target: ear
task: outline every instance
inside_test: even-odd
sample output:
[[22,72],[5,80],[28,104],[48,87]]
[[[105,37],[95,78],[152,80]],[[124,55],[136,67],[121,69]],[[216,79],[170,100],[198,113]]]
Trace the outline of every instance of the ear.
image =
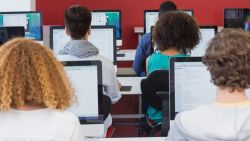
[[66,35],[70,36],[70,34],[66,26],[65,27],[65,31]]
[[90,26],[87,33],[88,37],[91,33],[91,26]]

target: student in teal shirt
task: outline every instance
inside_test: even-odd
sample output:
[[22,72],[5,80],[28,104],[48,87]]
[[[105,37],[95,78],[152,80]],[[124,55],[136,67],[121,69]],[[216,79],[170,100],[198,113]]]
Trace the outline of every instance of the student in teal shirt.
[[[182,12],[172,11],[174,12],[169,12],[161,16],[155,26],[153,34],[153,39],[157,47],[157,51],[147,58],[146,64],[147,70],[147,74],[149,74],[155,70],[165,69],[168,70],[169,68],[169,61],[171,57],[183,57],[188,56],[193,48],[198,44],[200,40],[200,36],[199,27],[195,20],[187,14]],[[160,123],[162,119],[162,112],[156,109],[151,106],[148,107],[147,114],[148,118],[152,120],[156,123]]]

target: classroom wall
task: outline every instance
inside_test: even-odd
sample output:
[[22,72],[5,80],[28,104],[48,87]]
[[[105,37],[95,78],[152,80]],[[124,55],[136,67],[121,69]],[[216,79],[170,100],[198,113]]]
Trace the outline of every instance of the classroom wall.
[[[132,49],[136,48],[138,40],[137,35],[133,33],[134,26],[143,26],[143,14],[144,9],[158,9],[160,3],[165,0],[37,0],[36,5],[37,9],[43,13],[44,17],[44,24],[47,25],[63,24],[63,15],[64,11],[69,5],[78,4],[86,6],[93,10],[112,9],[122,9],[122,27],[123,49]],[[249,0],[173,0],[179,8],[186,9],[194,9],[195,18],[196,18],[200,25],[214,25],[223,26],[223,8],[233,8],[235,7],[240,8],[244,8],[249,7],[250,9],[250,4]]]

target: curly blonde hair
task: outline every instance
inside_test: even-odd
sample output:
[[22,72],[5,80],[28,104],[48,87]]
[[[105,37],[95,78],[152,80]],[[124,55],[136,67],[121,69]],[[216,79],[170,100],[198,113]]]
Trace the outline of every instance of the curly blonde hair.
[[71,106],[75,102],[75,98],[72,88],[61,63],[57,61],[53,54],[51,50],[31,40],[26,39],[22,38],[17,38],[8,42],[1,47],[0,52],[0,111],[7,111],[13,106],[22,106],[26,104],[38,104],[42,106],[54,109],[58,109],[63,110]]

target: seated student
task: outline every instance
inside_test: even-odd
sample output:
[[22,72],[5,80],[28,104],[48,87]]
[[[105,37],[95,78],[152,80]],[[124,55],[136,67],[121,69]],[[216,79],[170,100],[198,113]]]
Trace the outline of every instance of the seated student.
[[[140,76],[146,76],[146,61],[147,57],[151,55],[153,50],[151,45],[151,33],[145,33],[141,38],[137,47],[137,49],[135,57],[133,64],[133,68],[137,75]],[[159,13],[158,17],[159,17],[164,13],[169,12],[167,11],[172,11],[177,10],[177,7],[174,2],[170,1],[166,1],[161,4],[159,9]]]
[[[154,29],[153,38],[156,44],[158,50],[149,57],[148,57],[146,62],[147,72],[149,74],[155,70],[164,69],[168,70],[169,68],[169,61],[171,57],[183,57],[188,56],[187,54],[198,44],[200,39],[199,28],[197,24],[193,18],[187,14],[186,13],[173,11],[174,12],[169,12],[162,15],[156,24],[155,28]],[[147,114],[148,118],[152,120],[156,123],[160,123],[162,119],[162,112],[150,106],[148,107]]]
[[59,63],[48,48],[42,46],[34,41],[21,38],[17,38],[8,42],[1,46],[0,56],[0,141],[11,141],[53,141],[82,141],[83,139],[80,127],[79,119],[71,113],[64,110],[68,108],[75,102],[75,97],[69,81],[60,62]]
[[172,141],[199,141],[213,141],[217,140],[224,141],[250,141],[250,101],[246,95],[246,91],[250,86],[250,34],[245,31],[238,29],[225,29],[216,35],[214,39],[210,42],[203,60],[203,62],[207,67],[210,72],[212,81],[217,87],[215,102],[214,104],[206,105],[201,106],[193,110],[180,113],[176,116],[174,124],[169,133],[167,140]]
[[[102,63],[103,82],[104,90],[104,94],[110,97],[112,103],[116,103],[121,97],[121,95],[119,91],[120,85],[118,86],[117,78],[116,77],[115,68],[113,64],[110,60],[103,56],[99,55],[99,50],[93,44],[88,41],[88,38],[91,32],[91,21],[92,19],[91,12],[88,8],[76,5],[68,8],[65,12],[65,26],[67,34],[70,35],[70,36],[72,40],[67,43],[66,45],[60,52],[62,58],[61,60],[59,56],[59,60],[63,61],[68,59],[77,61],[78,60],[100,60]],[[108,117],[105,121],[105,129],[107,129],[112,123],[112,119],[109,115]]]

